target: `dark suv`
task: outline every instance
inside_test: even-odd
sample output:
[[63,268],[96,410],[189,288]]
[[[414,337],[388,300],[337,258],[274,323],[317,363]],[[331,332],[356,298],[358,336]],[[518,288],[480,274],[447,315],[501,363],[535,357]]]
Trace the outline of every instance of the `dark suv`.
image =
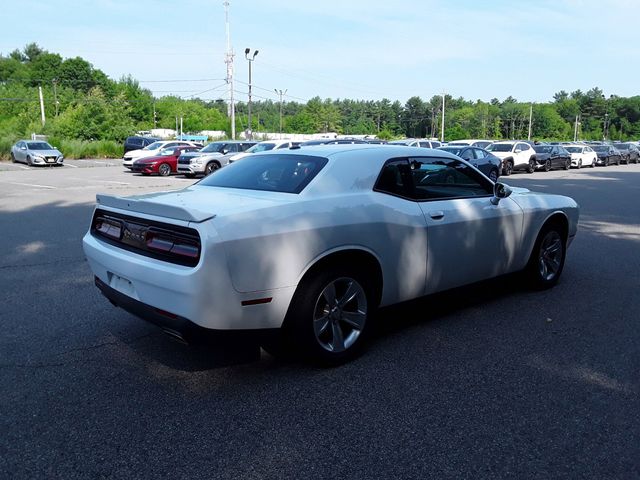
[[133,150],[141,149],[145,147],[150,144],[160,140],[159,138],[151,137],[133,136],[129,136],[131,137],[127,137],[124,143],[124,153]]

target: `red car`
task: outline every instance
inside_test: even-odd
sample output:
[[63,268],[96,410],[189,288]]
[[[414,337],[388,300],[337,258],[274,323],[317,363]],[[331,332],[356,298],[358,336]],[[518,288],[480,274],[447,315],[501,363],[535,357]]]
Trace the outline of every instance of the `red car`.
[[173,173],[177,173],[177,161],[182,152],[196,151],[200,149],[199,147],[181,145],[181,146],[174,147],[161,150],[156,156],[144,157],[133,162],[131,171],[141,173],[144,175],[148,175],[156,173],[162,176],[167,176]]

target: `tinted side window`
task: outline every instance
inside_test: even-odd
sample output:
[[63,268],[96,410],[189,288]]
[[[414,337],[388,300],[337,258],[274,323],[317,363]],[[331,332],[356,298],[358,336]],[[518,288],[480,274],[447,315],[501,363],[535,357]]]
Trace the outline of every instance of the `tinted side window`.
[[383,167],[374,188],[374,190],[401,196],[409,196],[406,186],[407,173],[409,172],[409,165],[406,159],[402,160],[396,160],[386,163]]
[[484,196],[493,194],[490,182],[472,168],[457,160],[442,158],[409,158],[410,166],[413,183],[413,197],[418,200],[427,200]]
[[470,161],[474,159],[474,157],[472,149],[466,149],[461,152],[460,156],[463,160]]
[[277,146],[276,149],[282,149],[289,148],[289,143],[284,143],[284,144]]
[[485,152],[483,150],[479,149],[474,149],[474,153],[477,159],[484,159],[486,156]]

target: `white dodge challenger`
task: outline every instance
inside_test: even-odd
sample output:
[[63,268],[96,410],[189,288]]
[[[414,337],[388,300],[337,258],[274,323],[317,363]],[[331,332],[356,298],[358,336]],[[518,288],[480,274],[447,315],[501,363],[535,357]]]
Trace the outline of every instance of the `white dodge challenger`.
[[189,341],[202,333],[228,331],[264,334],[264,348],[275,354],[294,351],[318,363],[331,365],[347,361],[363,349],[374,309],[512,272],[522,271],[535,289],[555,286],[563,270],[567,249],[576,233],[580,208],[572,198],[495,184],[462,159],[443,151],[386,145],[335,145],[287,149],[257,154],[219,170],[186,189],[128,197],[100,196],[82,245],[99,289],[112,303],[163,328],[166,332]]

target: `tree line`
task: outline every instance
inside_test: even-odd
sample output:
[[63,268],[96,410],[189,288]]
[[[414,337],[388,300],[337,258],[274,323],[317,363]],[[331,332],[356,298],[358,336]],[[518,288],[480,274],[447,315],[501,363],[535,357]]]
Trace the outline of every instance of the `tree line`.
[[[226,100],[185,99],[175,96],[155,97],[149,89],[141,87],[138,81],[129,76],[114,80],[82,58],[63,58],[32,43],[0,57],[0,138],[19,138],[34,132],[67,139],[120,141],[137,131],[155,128],[175,128],[175,117],[183,117],[183,131],[222,130],[231,133]],[[559,92],[547,103],[520,102],[510,96],[503,100],[473,101],[446,95],[445,100],[445,141],[467,138],[510,139],[527,137],[531,115],[532,138],[543,140],[569,140],[575,138],[590,140],[640,140],[640,97],[605,96],[601,89],[595,87],[587,91]],[[252,102],[253,132],[279,132],[281,111],[284,133],[304,133],[335,132],[347,135],[377,134],[380,138],[415,137],[441,137],[442,96],[434,96],[426,101],[415,95],[403,103],[385,98],[377,101],[311,98],[308,102],[261,100]],[[239,101],[236,105],[236,128],[240,131],[247,128],[247,104]],[[40,120],[39,87],[43,92],[47,121],[43,128]]]

